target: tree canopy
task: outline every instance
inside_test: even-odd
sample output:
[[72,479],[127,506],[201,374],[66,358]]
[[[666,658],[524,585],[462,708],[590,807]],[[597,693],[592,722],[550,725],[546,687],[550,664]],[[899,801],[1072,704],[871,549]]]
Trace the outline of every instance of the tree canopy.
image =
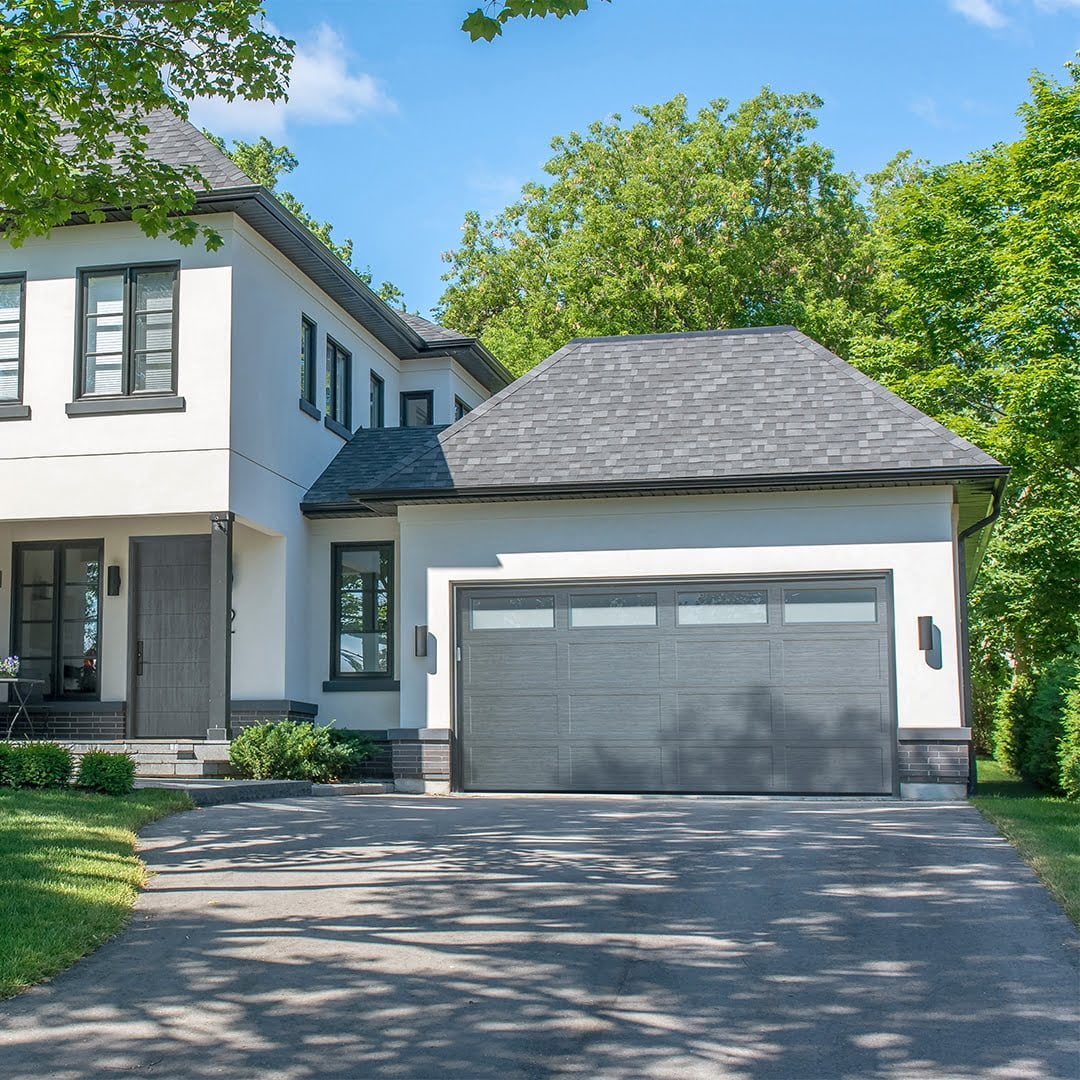
[[512,19],[554,16],[559,19],[579,14],[587,9],[589,0],[489,0],[485,5],[470,12],[462,23],[461,29],[469,34],[472,41],[482,40],[491,41],[502,35],[504,25]]
[[193,204],[193,192],[206,186],[196,168],[170,165],[146,154],[147,116],[162,108],[186,119],[189,102],[196,97],[279,99],[285,94],[294,43],[268,29],[258,0],[0,0],[0,161],[0,236],[16,244],[84,213],[91,221],[102,220],[102,207],[132,207],[135,220],[150,235],[164,233],[188,244],[201,232],[212,247],[221,239],[185,216]]
[[551,183],[525,185],[519,200],[489,222],[470,212],[465,221],[462,247],[444,257],[450,265],[440,311],[448,326],[478,335],[513,370],[520,373],[574,336],[694,330],[733,326],[793,323],[834,348],[845,348],[853,333],[852,312],[861,309],[870,275],[866,244],[870,219],[858,200],[859,183],[836,170],[832,152],[810,138],[821,102],[812,94],[781,95],[767,89],[735,108],[720,99],[691,117],[683,95],[663,104],[635,109],[640,120],[625,126],[618,116],[551,142],[556,155],[544,166]]

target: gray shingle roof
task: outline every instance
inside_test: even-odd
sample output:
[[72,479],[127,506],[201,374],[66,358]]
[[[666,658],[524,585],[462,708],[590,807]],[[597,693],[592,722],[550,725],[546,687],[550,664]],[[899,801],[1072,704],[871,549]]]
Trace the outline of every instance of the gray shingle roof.
[[407,323],[424,341],[430,344],[437,344],[441,342],[459,342],[463,340],[471,340],[470,336],[442,326],[420,316],[405,312],[398,312],[403,321]]
[[993,458],[915,409],[791,326],[693,333],[575,340],[436,437],[434,443],[403,457],[397,468],[375,474],[345,448],[315,487],[369,497],[505,489],[541,493],[543,487],[670,484],[732,481],[738,483],[781,477],[818,482],[880,472],[938,471],[944,475],[1000,466]]
[[[147,144],[147,157],[174,166],[194,166],[198,168],[212,190],[251,186],[254,182],[225,154],[212,143],[191,123],[162,108],[151,113],[145,121],[149,131],[144,138]],[[60,136],[59,143],[61,148],[72,140],[70,136]]]

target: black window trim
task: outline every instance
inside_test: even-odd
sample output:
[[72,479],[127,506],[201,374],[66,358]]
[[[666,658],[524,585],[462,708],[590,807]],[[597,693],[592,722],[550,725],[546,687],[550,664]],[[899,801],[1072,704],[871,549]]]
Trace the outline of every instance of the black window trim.
[[[310,353],[304,365],[302,392],[299,399],[299,408],[315,419],[322,417],[316,399],[318,384],[317,372],[318,340],[318,326],[314,319],[302,311],[301,316],[301,329],[302,335],[308,334],[310,341]],[[302,350],[304,345],[302,336]]]
[[473,407],[456,394],[454,398],[455,416],[455,421],[463,419],[465,415],[472,411]]
[[[330,638],[329,679],[324,688],[341,689],[345,686],[373,683],[378,680],[380,689],[391,689],[387,684],[393,682],[396,659],[395,641],[396,623],[395,613],[396,599],[396,556],[394,540],[377,541],[335,542],[330,545]],[[340,655],[340,565],[339,554],[346,550],[381,550],[389,549],[389,596],[387,620],[387,670],[383,672],[341,672],[339,667]]]
[[[17,390],[15,398],[0,399],[0,406],[24,407],[24,372],[26,317],[26,291],[27,273],[23,272],[0,273],[0,283],[18,282],[20,287],[18,326],[18,351],[16,359],[16,380]],[[8,410],[12,417],[23,415],[22,408]]]
[[[103,574],[105,567],[105,545],[103,537],[86,539],[21,541],[12,542],[11,582],[12,590],[9,641],[14,652],[21,616],[22,581],[17,571],[20,553],[25,550],[51,550],[54,554],[54,617],[58,609],[61,617],[55,620],[53,632],[53,663],[60,666],[60,680],[56,681],[56,666],[53,671],[54,687],[59,690],[42,698],[48,702],[100,701],[102,688],[104,623],[103,600]],[[63,688],[62,666],[63,662],[63,594],[66,587],[62,580],[62,553],[67,547],[96,547],[99,555],[97,673],[97,690],[93,693],[64,693]]]
[[[77,269],[77,315],[73,401],[89,400],[111,400],[135,398],[176,398],[178,391],[179,293],[180,260],[167,261],[81,267]],[[130,390],[133,362],[134,320],[131,309],[134,274],[140,271],[158,271],[173,270],[171,365],[171,382],[169,390],[137,391]],[[124,274],[124,333],[121,380],[122,392],[118,394],[84,394],[86,326],[87,314],[86,306],[88,281],[93,275]]]
[[[385,427],[385,379],[372,369],[369,373],[369,428],[374,429],[380,429]],[[376,388],[378,392],[377,401],[378,407],[376,424],[375,394]]]
[[[416,390],[412,391],[401,391],[400,396],[400,426],[432,426],[434,422],[434,392],[430,390]],[[406,425],[406,408],[409,401],[418,400],[422,398],[427,399],[429,420],[427,425]]]
[[[330,398],[326,404],[326,419],[331,420],[335,426],[331,429],[338,433],[342,430],[348,433],[345,437],[350,437],[352,433],[352,367],[353,353],[328,334],[324,351],[328,374]],[[345,386],[343,390],[337,386],[337,363],[330,364],[329,350],[333,348],[345,357]],[[344,406],[343,421],[338,419],[336,406],[340,400]]]

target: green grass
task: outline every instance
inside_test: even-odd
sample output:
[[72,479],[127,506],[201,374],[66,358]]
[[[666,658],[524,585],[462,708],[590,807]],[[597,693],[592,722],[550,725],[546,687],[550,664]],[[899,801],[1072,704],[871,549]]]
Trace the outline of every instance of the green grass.
[[1063,906],[1073,922],[1080,926],[1080,803],[1049,795],[1012,774],[991,759],[979,758],[977,792],[971,801],[1017,849]]
[[192,806],[185,793],[165,790],[141,790],[120,798],[67,790],[39,791],[0,789],[0,998],[10,996],[58,972],[106,941],[124,926],[147,873],[135,853],[136,830],[153,820]]

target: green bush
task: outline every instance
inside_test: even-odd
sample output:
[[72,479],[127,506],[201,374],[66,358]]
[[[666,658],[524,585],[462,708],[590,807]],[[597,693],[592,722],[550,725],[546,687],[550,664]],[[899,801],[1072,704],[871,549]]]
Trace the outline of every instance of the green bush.
[[73,767],[73,759],[70,752],[57,744],[44,742],[36,743],[12,744],[6,762],[7,784],[11,786],[36,788],[61,787],[69,784]]
[[1029,676],[1016,674],[1011,684],[998,695],[994,719],[994,757],[999,764],[1015,773],[1019,773],[1023,756],[1026,751],[1030,704],[1034,686]]
[[10,765],[14,752],[14,748],[10,743],[4,742],[0,744],[0,787],[7,786],[14,786],[10,776]]
[[1066,693],[1062,717],[1062,735],[1058,746],[1059,788],[1071,799],[1080,799],[1080,688],[1074,688]]
[[83,755],[79,765],[77,783],[81,787],[108,795],[126,795],[134,789],[135,769],[135,760],[127,753],[114,753],[98,751],[92,751]]
[[1060,763],[1057,751],[1063,734],[1063,717],[1066,694],[1077,686],[1078,666],[1075,657],[1062,657],[1051,662],[1037,680],[1029,706],[1026,736],[1020,759],[1020,774],[1037,786],[1053,792],[1059,792]]
[[230,744],[230,763],[240,775],[256,779],[296,779],[324,782],[340,780],[362,759],[364,748],[351,738],[326,726],[316,726],[312,722],[266,721],[246,728]]
[[342,774],[341,779],[353,779],[358,775],[357,768],[361,763],[368,760],[374,755],[375,747],[370,737],[362,731],[329,727],[330,737],[333,744],[343,746],[349,749],[351,756],[348,766]]

